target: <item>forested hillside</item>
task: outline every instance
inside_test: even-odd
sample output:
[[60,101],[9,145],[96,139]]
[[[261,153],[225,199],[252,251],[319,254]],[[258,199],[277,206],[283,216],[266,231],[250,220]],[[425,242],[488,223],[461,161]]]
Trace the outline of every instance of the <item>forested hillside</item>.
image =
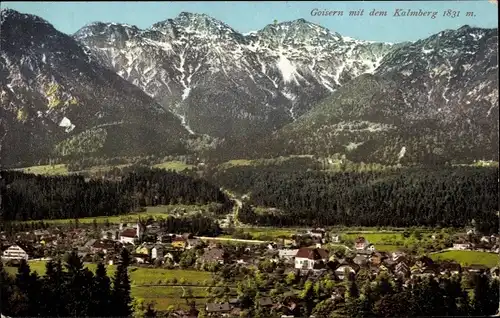
[[2,198],[1,205],[4,220],[27,220],[73,218],[118,215],[130,212],[141,206],[169,204],[205,204],[209,202],[223,203],[225,209],[231,209],[231,202],[219,188],[204,180],[158,169],[142,169],[124,175],[121,181],[93,180],[86,181],[83,176],[60,176],[54,177],[42,176],[13,171],[0,171],[0,193]]
[[[243,223],[278,226],[344,225],[359,226],[394,226],[398,227],[417,226],[442,226],[461,227],[467,225],[473,218],[485,232],[496,232],[498,228],[498,218],[496,214],[498,209],[498,168],[460,167],[425,168],[399,168],[379,170],[325,172],[255,167],[233,167],[213,176],[222,186],[242,194],[249,194],[249,203],[237,214]],[[261,207],[272,207],[277,209],[263,211]],[[249,206],[259,207],[255,210]]]

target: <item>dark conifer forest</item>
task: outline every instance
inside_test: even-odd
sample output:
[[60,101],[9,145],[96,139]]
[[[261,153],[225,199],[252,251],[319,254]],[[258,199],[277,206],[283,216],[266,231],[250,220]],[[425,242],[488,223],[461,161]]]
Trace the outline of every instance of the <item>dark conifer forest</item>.
[[123,179],[114,181],[93,179],[87,180],[81,176],[74,175],[68,176],[42,176],[13,171],[1,171],[0,188],[2,216],[6,220],[33,220],[75,218],[119,215],[131,212],[142,206],[149,206],[171,204],[205,204],[211,202],[221,203],[226,211],[231,209],[231,202],[219,188],[204,180],[167,171],[156,169],[143,169],[124,175]]
[[[249,196],[249,200],[238,214],[239,219],[245,223],[272,226],[344,225],[349,226],[392,226],[396,227],[425,226],[459,227],[466,226],[474,219],[483,232],[497,233],[498,227],[498,168],[461,167],[415,168],[333,172],[317,171],[301,171],[247,166],[231,168],[216,174],[213,178],[224,187]],[[277,209],[268,211],[251,207],[272,207]]]

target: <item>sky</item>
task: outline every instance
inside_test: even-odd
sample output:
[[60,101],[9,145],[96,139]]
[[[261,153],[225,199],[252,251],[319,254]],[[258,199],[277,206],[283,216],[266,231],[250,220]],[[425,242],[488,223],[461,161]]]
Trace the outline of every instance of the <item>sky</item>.
[[[302,18],[325,27],[344,36],[365,40],[391,42],[414,41],[431,35],[446,29],[456,29],[464,25],[491,28],[498,27],[497,5],[485,0],[469,1],[348,1],[342,2],[318,1],[298,2],[294,1],[254,2],[232,2],[228,1],[206,2],[187,1],[141,2],[52,2],[48,1],[30,2],[17,2],[1,1],[1,7],[14,9],[23,13],[38,15],[53,24],[56,29],[65,33],[72,34],[85,25],[95,21],[106,22],[126,23],[145,29],[157,22],[176,17],[181,12],[204,13],[224,22],[237,31],[244,33],[261,29],[275,20],[282,22]],[[426,17],[413,17],[393,16],[396,9],[434,11],[438,12],[436,18]],[[343,16],[319,16],[311,14],[314,9],[318,11],[343,11]],[[369,16],[369,12],[373,10],[387,11],[387,16]],[[442,16],[448,9],[461,12],[458,17]],[[349,11],[364,9],[363,16],[350,16]],[[474,17],[466,16],[466,12],[474,12]]]

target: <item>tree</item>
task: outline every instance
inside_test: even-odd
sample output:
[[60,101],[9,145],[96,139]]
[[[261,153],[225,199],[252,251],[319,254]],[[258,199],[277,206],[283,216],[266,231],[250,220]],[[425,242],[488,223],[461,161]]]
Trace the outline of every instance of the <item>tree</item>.
[[91,296],[93,276],[92,272],[85,268],[81,259],[74,250],[66,255],[66,261],[65,266],[67,270],[67,276],[68,278],[66,282],[67,293],[65,295],[69,315],[74,316],[88,316],[90,304],[88,300]]
[[13,293],[13,283],[11,278],[5,270],[3,264],[2,260],[0,258],[0,303],[3,304],[2,312],[6,314],[6,315],[10,315],[11,313],[11,304],[9,300],[11,296]]
[[347,283],[348,287],[347,292],[348,290],[348,298],[358,298],[360,294],[356,282],[354,273],[350,272],[348,276],[348,281]]
[[46,263],[46,272],[43,281],[43,291],[41,294],[42,302],[41,300],[42,307],[41,311],[43,316],[68,316],[67,308],[64,304],[64,295],[68,294],[65,292],[66,285],[64,282],[64,277],[61,260],[57,259],[56,261],[50,261]]
[[111,310],[112,301],[111,296],[111,282],[107,274],[106,269],[103,263],[99,262],[97,266],[94,278],[92,292],[92,302],[90,311],[90,315],[99,316],[111,316],[113,312]]
[[491,314],[486,311],[491,308],[489,298],[492,292],[490,289],[489,281],[486,275],[482,273],[478,273],[473,276],[474,286],[474,296],[472,304],[473,311],[475,315],[480,316]]
[[120,255],[120,261],[117,267],[114,277],[113,282],[112,297],[114,313],[117,316],[129,317],[132,313],[132,300],[130,294],[130,280],[128,274],[128,267],[130,263],[131,259],[128,250],[125,248],[123,248]]
[[289,286],[293,285],[296,281],[296,276],[294,272],[289,272],[286,277],[285,280],[286,284]]
[[16,275],[15,282],[16,287],[10,301],[14,302],[13,303],[13,313],[17,316],[30,316],[33,314],[30,312],[29,301],[30,297],[31,283],[30,268],[26,260],[22,259]]

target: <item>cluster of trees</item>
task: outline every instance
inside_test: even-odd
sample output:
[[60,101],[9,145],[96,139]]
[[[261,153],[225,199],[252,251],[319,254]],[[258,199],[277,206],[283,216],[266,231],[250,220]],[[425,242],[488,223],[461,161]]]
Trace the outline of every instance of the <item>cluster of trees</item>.
[[[337,281],[330,272],[318,278],[297,275],[293,272],[284,275],[284,265],[265,260],[259,263],[257,269],[225,265],[217,271],[215,281],[219,281],[218,286],[210,289],[210,301],[225,301],[236,296],[226,285],[237,283],[236,293],[241,303],[241,309],[251,317],[280,317],[284,314],[307,317],[311,315],[328,318],[341,317],[411,317],[444,316],[483,316],[495,314],[498,310],[499,278],[492,278],[485,273],[446,275],[439,277],[417,277],[406,282],[382,272],[375,277],[367,270],[363,269],[356,274],[350,272],[343,281]],[[282,305],[265,308],[258,301],[263,297],[270,297],[274,303]],[[297,293],[290,293],[296,289]],[[290,306],[293,302],[297,306]]]
[[[352,276],[347,284],[349,297],[344,307],[336,308],[334,312],[339,316],[346,315],[352,317],[412,317],[435,316],[486,316],[495,314],[498,310],[499,286],[499,280],[495,278],[492,279],[484,273],[476,273],[472,277],[458,276],[436,278],[432,277],[416,278],[408,287],[404,287],[400,281],[391,279],[386,275],[379,275],[374,282],[365,281],[359,290],[358,283]],[[467,279],[472,280],[473,290],[472,297],[470,297],[468,286]],[[322,308],[317,305],[315,309],[328,308],[329,303],[325,302]]]
[[[225,187],[240,193],[250,193],[250,199],[238,213],[239,220],[245,223],[274,226],[344,225],[349,226],[388,226],[399,227],[424,226],[463,227],[475,218],[479,230],[486,233],[496,233],[498,226],[498,168],[465,167],[389,169],[380,171],[344,172],[296,171],[247,166],[231,168],[217,174],[218,183]],[[279,209],[268,213],[258,213],[250,206],[265,207],[273,207]]]
[[[66,255],[65,265],[60,259],[46,263],[46,272],[44,276],[39,276],[37,272],[31,272],[30,268],[26,261],[22,260],[18,269],[17,274],[13,277],[7,273],[0,261],[0,269],[2,314],[17,317],[42,316],[53,317],[126,317],[131,315],[133,311],[133,303],[130,294],[130,281],[127,270],[130,262],[130,256],[127,250],[123,249],[121,253],[121,260],[117,267],[112,280],[108,277],[105,266],[100,262],[94,274],[85,267],[75,251]],[[150,313],[154,311],[151,306]]]
[[160,218],[158,219],[160,227],[165,230],[169,233],[191,233],[194,235],[198,235],[217,236],[222,233],[222,230],[217,222],[213,218],[205,216],[201,214],[196,214],[194,215],[178,217],[169,216],[164,219]]
[[148,169],[144,168],[124,175],[121,181],[97,180],[86,181],[83,176],[43,176],[23,173],[16,171],[0,171],[0,193],[2,197],[1,206],[5,220],[27,220],[73,218],[119,215],[130,212],[141,206],[168,204],[205,204],[209,202],[217,202],[223,204],[225,211],[231,210],[232,204],[228,197],[217,187],[204,180],[159,169]]

